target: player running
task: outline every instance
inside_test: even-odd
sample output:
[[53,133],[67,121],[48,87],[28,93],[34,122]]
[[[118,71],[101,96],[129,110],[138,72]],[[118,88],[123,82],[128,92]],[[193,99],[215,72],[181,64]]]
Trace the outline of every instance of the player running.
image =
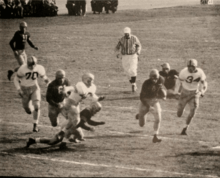
[[206,75],[202,69],[197,67],[198,63],[196,59],[189,59],[187,63],[187,67],[181,70],[180,74],[179,75],[179,81],[180,79],[182,90],[181,88],[181,93],[178,105],[177,116],[180,117],[182,116],[186,104],[189,104],[190,108],[190,112],[187,118],[186,123],[186,127],[184,127],[181,133],[181,135],[187,135],[187,130],[192,120],[199,105],[199,100],[200,96],[203,97],[207,89]]
[[41,93],[40,88],[38,84],[37,78],[39,77],[43,78],[46,84],[50,82],[46,74],[45,70],[43,66],[37,64],[37,58],[33,56],[29,58],[28,59],[27,64],[24,64],[18,69],[17,74],[14,79],[14,83],[17,90],[22,99],[22,104],[27,114],[31,114],[33,113],[34,124],[33,125],[33,132],[38,132],[39,130],[37,126],[39,121],[40,113],[40,109]]
[[[27,63],[27,56],[25,52],[25,47],[27,41],[29,45],[36,50],[38,50],[38,46],[37,48],[32,42],[30,37],[30,33],[28,32],[27,31],[27,23],[25,22],[21,22],[19,25],[20,30],[15,32],[15,33],[9,44],[14,53],[14,55],[19,65],[20,66]],[[19,67],[18,67],[13,70],[8,70],[8,80],[11,80],[13,73],[17,71]]]
[[162,140],[158,138],[161,120],[162,120],[161,113],[161,107],[159,101],[159,99],[166,99],[166,94],[167,96],[166,90],[164,85],[164,79],[163,77],[159,75],[159,71],[156,69],[154,69],[150,71],[149,79],[147,80],[143,83],[141,91],[140,96],[139,112],[136,116],[136,120],[138,118],[140,127],[144,127],[146,119],[145,115],[147,115],[150,111],[154,116],[154,120],[155,118],[153,129],[154,127],[154,132],[153,143],[161,142]]

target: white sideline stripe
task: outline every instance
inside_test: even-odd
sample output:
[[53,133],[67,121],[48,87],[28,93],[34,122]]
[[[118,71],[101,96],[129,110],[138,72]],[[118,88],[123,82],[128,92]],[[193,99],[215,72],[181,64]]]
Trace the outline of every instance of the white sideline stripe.
[[[177,172],[166,171],[160,170],[144,169],[146,168],[130,167],[114,165],[98,164],[97,164],[85,162],[81,162],[71,161],[59,159],[50,158],[46,157],[40,157],[29,155],[25,155],[15,154],[15,156],[19,156],[19,157],[35,159],[51,161],[55,162],[66,163],[80,165],[84,165],[96,167],[116,168],[119,169],[133,170],[138,171],[155,172],[162,173],[167,173],[171,174],[187,176],[198,177],[210,177],[214,178],[219,176],[210,175],[206,175],[192,174]],[[5,152],[0,152],[7,155],[9,153]]]
[[[176,138],[172,138],[160,136],[161,138],[169,140],[173,140],[187,142],[197,143],[206,144],[218,144],[218,142],[209,142],[197,140],[198,141],[190,140]],[[144,137],[151,137],[151,138],[154,136],[147,135],[143,134],[145,135],[139,134],[134,134],[122,132],[113,131],[109,131],[109,133],[124,135],[128,135]],[[3,122],[8,124],[19,125],[31,125],[33,124],[27,123],[13,122],[9,122],[1,120],[0,119],[0,123]],[[37,124],[39,125],[37,126],[51,128],[59,130],[60,127],[55,127],[44,125]]]
[[[179,141],[188,142],[197,143],[197,142],[201,144],[218,144],[218,142],[209,142],[203,141],[197,140],[199,141],[190,140],[175,138],[173,138],[160,136],[158,137],[168,140],[175,140]],[[148,137],[152,138],[154,137],[149,135],[143,134],[134,134],[121,132],[113,131],[108,131],[111,133],[115,133],[123,135],[130,135],[135,136],[133,135],[143,137]]]

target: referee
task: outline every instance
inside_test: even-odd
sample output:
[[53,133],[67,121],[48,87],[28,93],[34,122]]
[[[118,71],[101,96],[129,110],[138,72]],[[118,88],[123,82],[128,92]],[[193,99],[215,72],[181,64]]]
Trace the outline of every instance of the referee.
[[[140,55],[141,49],[141,44],[139,40],[136,36],[131,34],[131,30],[129,27],[125,27],[127,28],[124,28],[124,36],[120,39],[115,49],[115,51],[119,53],[119,50],[122,56],[122,66],[126,74],[129,78],[129,82],[131,83],[132,88],[132,92],[135,92],[137,89],[136,82],[138,63],[138,56]],[[117,54],[117,58],[119,58],[120,54]]]

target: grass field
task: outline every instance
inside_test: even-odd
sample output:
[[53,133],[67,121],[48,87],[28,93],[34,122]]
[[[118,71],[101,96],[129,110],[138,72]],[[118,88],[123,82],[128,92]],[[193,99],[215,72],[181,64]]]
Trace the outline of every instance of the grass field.
[[[47,103],[45,99],[46,85],[39,79],[42,90],[40,133],[32,133],[32,116],[26,115],[22,108],[21,101],[12,82],[7,81],[7,70],[17,66],[12,52],[9,46],[9,42],[16,30],[21,19],[0,19],[0,45],[0,80],[1,84],[0,101],[0,176],[36,176],[107,177],[159,177],[220,177],[220,151],[212,150],[211,147],[219,146],[220,122],[219,123],[220,86],[219,79],[220,75],[219,71],[220,65],[219,61],[220,37],[220,5],[206,6],[195,5],[193,6],[183,6],[146,10],[122,10],[110,15],[103,14],[99,15],[90,14],[85,18],[63,15],[55,17],[35,18],[24,18],[29,25],[28,29],[32,36],[32,40],[39,49],[37,52],[28,46],[26,50],[28,56],[35,55],[39,60],[39,64],[45,66],[49,79],[54,79],[55,71],[61,68],[65,70],[72,84],[78,82],[84,72],[92,72],[95,76],[95,83],[98,89],[97,94],[106,96],[106,100],[102,101],[103,107],[101,112],[96,115],[94,119],[106,121],[106,125],[97,127],[94,133],[84,131],[86,141],[77,144],[67,143],[68,149],[60,150],[58,146],[35,145],[29,149],[24,149],[28,137],[52,137],[56,131],[52,130],[47,114]],[[179,70],[185,67],[188,58],[194,58],[198,60],[200,66],[207,75],[208,90],[204,98],[200,99],[200,107],[197,114],[190,127],[188,136],[181,136],[180,132],[185,125],[185,120],[188,113],[188,107],[181,118],[177,118],[176,114],[177,100],[161,101],[163,111],[160,135],[163,141],[159,144],[152,144],[153,124],[154,120],[152,115],[149,114],[145,127],[141,129],[134,117],[138,110],[139,96],[141,85],[148,77],[150,69],[155,68],[160,69],[160,65],[164,62],[169,62],[172,68]],[[138,91],[133,94],[121,66],[121,61],[115,57],[114,48],[118,40],[123,34],[123,29],[126,25],[131,28],[133,34],[138,36],[142,44],[143,48],[140,58],[137,81]],[[82,104],[83,109],[87,102]]]

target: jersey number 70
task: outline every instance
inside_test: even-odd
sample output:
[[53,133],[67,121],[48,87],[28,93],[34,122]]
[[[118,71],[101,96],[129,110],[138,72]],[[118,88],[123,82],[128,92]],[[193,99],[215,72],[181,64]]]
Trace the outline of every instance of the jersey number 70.
[[24,75],[26,75],[26,79],[27,81],[30,77],[33,81],[34,80],[38,78],[38,72],[35,72],[31,73],[33,72],[29,72]]

